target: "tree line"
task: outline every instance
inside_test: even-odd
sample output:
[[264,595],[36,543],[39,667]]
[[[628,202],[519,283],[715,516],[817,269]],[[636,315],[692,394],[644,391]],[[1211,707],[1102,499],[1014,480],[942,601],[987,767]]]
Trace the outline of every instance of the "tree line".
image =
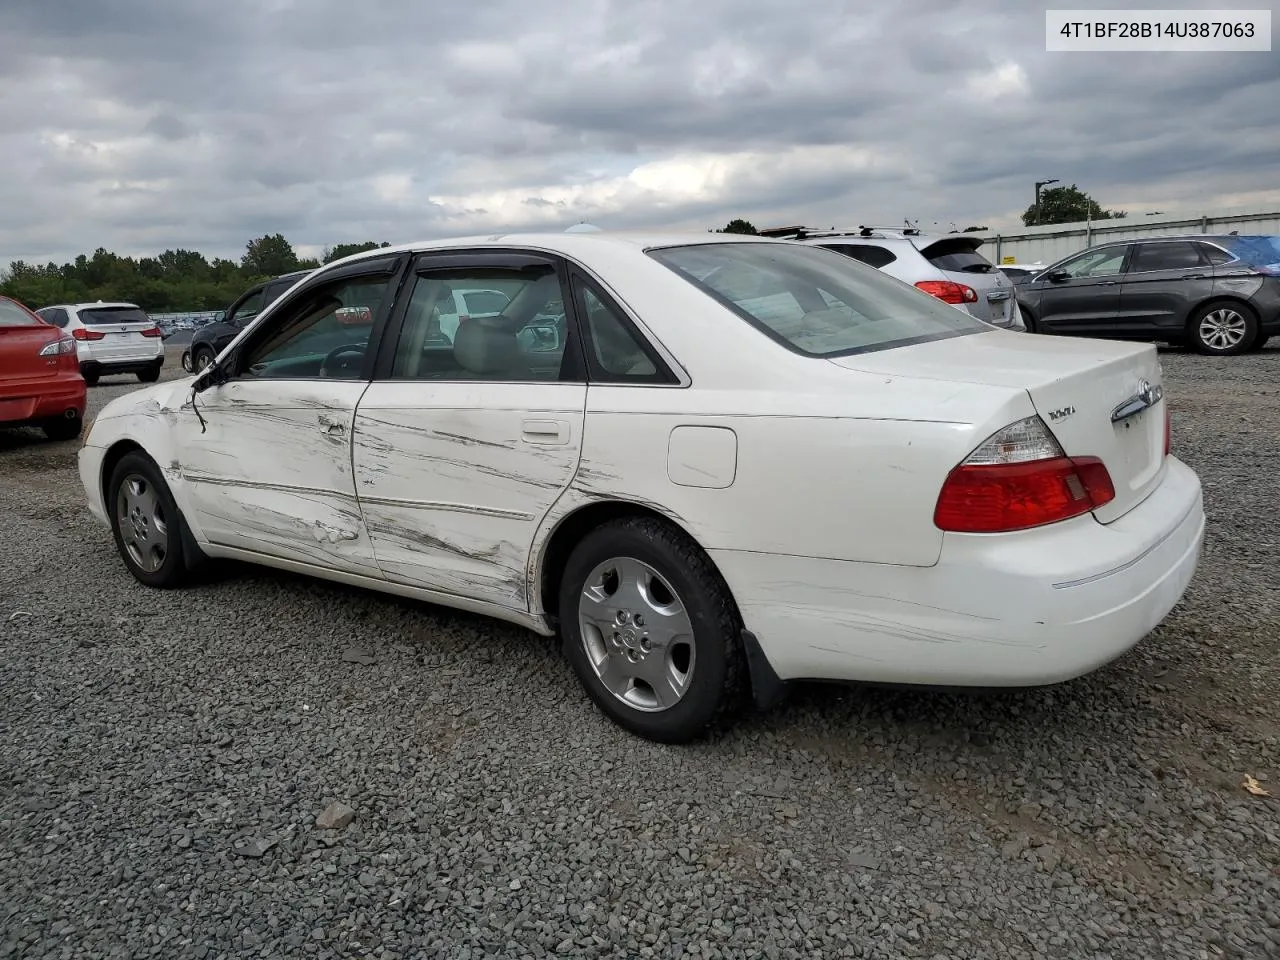
[[216,257],[211,260],[198,252],[184,249],[168,250],[154,257],[123,257],[99,247],[92,255],[81,254],[69,263],[37,265],[17,260],[0,274],[0,294],[11,297],[34,309],[51,304],[102,301],[130,302],[154,313],[223,309],[253,283],[296,270],[311,269],[355,253],[390,245],[385,242],[342,243],[324,250],[321,259],[299,258],[287,238],[278,233],[251,240],[239,261]]

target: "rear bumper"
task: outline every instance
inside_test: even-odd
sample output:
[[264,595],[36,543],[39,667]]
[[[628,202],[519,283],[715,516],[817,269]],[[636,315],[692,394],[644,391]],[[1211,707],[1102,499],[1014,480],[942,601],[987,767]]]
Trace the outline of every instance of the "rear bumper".
[[9,427],[28,425],[37,425],[47,420],[66,416],[70,410],[76,418],[83,418],[86,405],[86,385],[80,376],[69,376],[56,379],[8,382],[0,384],[0,424]]
[[163,366],[164,354],[162,353],[142,358],[98,360],[94,359],[87,359],[79,361],[81,372],[86,375],[108,375],[115,374],[136,373]]
[[1162,484],[1140,505],[1106,526],[1089,516],[1014,535],[946,535],[939,562],[929,569],[722,551],[711,554],[737,599],[748,630],[752,630],[777,674],[784,679],[817,679],[967,687],[1036,686],[1064,681],[1088,673],[1122,655],[1155,628],[1182,597],[1197,567],[1205,526],[1200,483],[1192,470],[1170,457]]

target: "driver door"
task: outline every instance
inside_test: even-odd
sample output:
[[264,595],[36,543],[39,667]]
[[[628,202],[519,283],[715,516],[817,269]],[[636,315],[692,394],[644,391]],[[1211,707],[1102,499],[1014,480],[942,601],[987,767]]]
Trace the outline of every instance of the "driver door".
[[214,369],[214,383],[183,407],[179,439],[180,469],[190,493],[195,525],[214,544],[328,569],[380,578],[351,474],[351,435],[355,407],[368,385],[377,340],[393,300],[403,258],[390,257],[361,263],[322,276],[269,308]]
[[1059,265],[1055,270],[1067,274],[1063,279],[1049,280],[1047,271],[1043,280],[1038,312],[1039,328],[1046,333],[1097,335],[1104,336],[1121,332],[1120,317],[1120,292],[1131,244],[1123,244],[1088,250],[1071,260]]

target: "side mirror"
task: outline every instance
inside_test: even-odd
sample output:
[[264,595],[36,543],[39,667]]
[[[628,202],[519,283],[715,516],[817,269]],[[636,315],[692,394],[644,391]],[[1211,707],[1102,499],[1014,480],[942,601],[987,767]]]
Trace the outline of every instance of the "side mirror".
[[1059,269],[1051,272],[1046,275],[1048,280],[1051,282],[1058,283],[1065,281],[1072,277],[1068,271]]

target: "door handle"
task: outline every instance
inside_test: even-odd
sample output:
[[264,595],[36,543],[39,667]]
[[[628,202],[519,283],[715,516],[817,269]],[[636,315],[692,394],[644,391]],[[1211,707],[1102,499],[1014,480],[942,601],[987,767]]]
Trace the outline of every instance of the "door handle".
[[562,445],[567,443],[569,438],[569,429],[568,424],[561,421],[527,419],[522,422],[522,437],[525,441],[533,443]]

